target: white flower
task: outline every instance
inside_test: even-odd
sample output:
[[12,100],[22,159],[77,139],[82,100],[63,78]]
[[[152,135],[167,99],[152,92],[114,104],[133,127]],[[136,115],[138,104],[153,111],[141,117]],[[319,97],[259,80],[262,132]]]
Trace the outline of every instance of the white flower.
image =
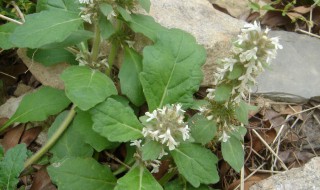
[[82,4],[92,4],[93,2],[93,0],[79,0],[79,3]]
[[212,120],[213,119],[213,115],[210,115],[205,118],[208,120]]
[[260,33],[261,31],[261,29],[260,24],[255,21],[254,22],[253,24],[249,23],[245,24],[243,29],[241,29],[242,32],[247,33],[251,31],[256,31]]
[[148,137],[155,141],[157,141],[164,145],[168,146],[169,150],[174,150],[180,143],[179,141],[183,140],[184,141],[190,138],[189,134],[190,130],[188,126],[184,121],[184,110],[182,110],[182,105],[177,104],[175,105],[169,105],[162,107],[164,108],[159,108],[151,113],[147,112],[146,111],[146,115],[150,118],[146,121],[156,120],[154,122],[150,122],[145,124],[146,126],[142,129],[142,133],[144,137]]
[[131,140],[130,146],[135,146],[139,148],[141,148],[141,144],[142,140],[133,140],[132,142]]
[[81,16],[81,17],[84,21],[90,23],[88,24],[92,24],[91,18],[92,14],[90,13],[82,15]]
[[149,122],[152,120],[157,118],[157,112],[155,109],[152,113],[148,112],[145,113],[145,115],[149,117],[146,121]]
[[159,154],[158,159],[160,159],[164,156],[169,154],[166,152],[165,151],[162,147],[161,153]]
[[207,97],[209,100],[213,100],[215,96],[214,95],[215,89],[214,89],[209,88],[205,91],[208,92]]
[[222,134],[222,135],[219,139],[219,141],[226,142],[227,142],[230,137],[224,130]]
[[253,48],[242,53],[241,53],[239,57],[241,62],[250,61],[252,59],[256,60],[257,59],[257,55],[256,54],[258,49],[259,48],[255,47]]

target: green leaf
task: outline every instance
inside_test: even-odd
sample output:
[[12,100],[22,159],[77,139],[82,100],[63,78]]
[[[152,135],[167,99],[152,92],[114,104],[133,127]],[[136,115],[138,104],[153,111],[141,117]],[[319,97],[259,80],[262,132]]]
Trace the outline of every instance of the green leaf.
[[110,4],[106,3],[103,3],[99,4],[99,7],[102,14],[107,17],[112,13],[113,9],[113,8]]
[[239,141],[243,142],[244,138],[245,134],[246,136],[247,130],[245,127],[239,126],[233,126],[236,130],[230,132],[230,135],[232,135],[238,139]]
[[230,72],[229,73],[227,77],[228,79],[232,80],[237,79],[243,74],[244,70],[244,69],[243,65],[237,64],[235,64],[232,71]]
[[118,5],[117,10],[118,10],[120,14],[123,18],[125,21],[131,21],[132,18],[131,17],[130,13],[125,9],[119,6]]
[[63,48],[74,45],[78,44],[82,42],[90,39],[93,38],[93,32],[84,30],[79,30],[72,32],[64,41],[57,43],[53,43],[46,45],[45,45],[40,48],[45,49],[62,48]]
[[10,23],[12,22],[5,24],[4,24],[0,26],[0,48],[5,49],[9,49],[15,47],[15,45],[11,43],[11,41],[9,39],[10,36],[15,29],[18,25],[14,23]]
[[[92,147],[85,143],[81,136],[76,130],[75,128],[78,127],[73,124],[71,124],[64,132],[57,142],[54,145],[49,151],[53,154],[53,158],[50,160],[53,161],[59,160],[66,157],[88,157],[92,156],[93,152],[93,151]],[[60,114],[59,115],[51,126],[48,131],[48,138],[51,138],[54,133],[56,132],[67,115],[69,111],[65,111]]]
[[35,92],[27,95],[22,99],[22,100],[18,108],[14,114],[5,124],[2,128],[3,129],[7,127],[15,122],[20,122],[25,123],[31,121],[41,121],[46,120],[48,116],[53,115],[58,113],[67,107],[70,103],[70,102],[62,90],[55,89],[50,87],[42,87]]
[[140,80],[142,84],[146,99],[150,110],[153,110],[164,105],[179,102],[187,106],[192,105],[193,99],[193,94],[198,90],[203,77],[201,67],[204,63],[206,58],[206,54],[205,50],[202,46],[198,45],[194,37],[184,31],[176,29],[172,29],[167,32],[163,32],[159,34],[159,38],[154,45],[145,47],[143,51],[143,71],[140,75]]
[[271,11],[276,10],[275,8],[268,4],[265,5],[260,8],[263,10]]
[[68,158],[52,164],[47,168],[49,175],[53,182],[58,186],[59,190],[79,190],[81,189],[86,190],[102,190],[113,189],[116,183],[116,179],[113,175],[109,167],[104,166],[100,164],[92,158]]
[[38,48],[44,45],[49,44],[55,42],[60,42],[66,39],[72,32],[77,30],[81,23],[83,22],[79,15],[77,14],[64,11],[43,11],[43,12],[32,14],[26,16],[26,22],[22,25],[16,28],[10,37],[11,42],[18,47]]
[[57,0],[38,0],[37,3],[37,12],[44,10],[60,11],[60,10],[76,12],[74,13],[79,14],[80,10],[80,4],[78,0]]
[[110,21],[106,20],[106,17],[102,17],[101,15],[99,22],[100,29],[101,33],[101,37],[104,39],[108,39],[114,34],[115,34],[116,31],[114,27]]
[[215,183],[219,181],[219,176],[217,171],[216,164],[218,161],[217,157],[209,150],[199,145],[195,144],[187,143],[183,143],[171,152],[171,153],[180,173],[185,177],[187,181],[195,187],[199,187],[200,183],[209,184]]
[[195,110],[199,110],[199,108],[208,106],[209,104],[210,106],[210,102],[206,101],[208,100],[203,99],[201,100],[194,100],[191,106],[190,107],[190,108]]
[[159,33],[166,31],[167,29],[156,22],[155,21],[152,17],[144,15],[138,14],[131,14],[131,19],[129,23],[130,28],[135,32],[137,33],[141,33],[153,41],[156,41],[158,34]]
[[2,146],[0,144],[0,162],[4,156],[4,150]]
[[260,5],[257,3],[250,1],[249,0],[250,4],[249,2],[249,7],[254,11],[259,11],[260,9]]
[[229,139],[226,142],[222,142],[221,145],[222,155],[223,157],[235,171],[240,172],[241,169],[244,163],[244,153],[241,141],[240,141],[235,137],[231,135]]
[[250,110],[254,110],[258,108],[254,106],[252,106],[243,101],[241,101],[237,107],[235,109],[235,117],[241,122],[246,125],[247,123],[248,125],[248,115]]
[[137,166],[133,168],[128,172],[128,173],[117,181],[117,186],[116,184],[115,190],[160,190],[164,189],[161,186],[146,168],[142,166]]
[[233,88],[231,84],[223,84],[225,83],[222,84],[217,86],[215,92],[215,101],[220,102],[224,102],[228,101],[230,97],[232,92],[232,88]]
[[150,0],[138,0],[140,5],[141,5],[141,7],[147,11],[149,14],[151,4]]
[[142,87],[139,78],[139,74],[142,70],[142,56],[137,53],[133,49],[126,47],[125,49],[124,60],[121,67],[119,74],[120,83],[121,87],[121,92],[128,97],[131,102],[135,105],[137,106],[141,106],[145,101],[145,97],[144,96]]
[[156,141],[152,141],[152,140],[146,143],[141,147],[142,155],[142,159],[145,160],[153,160],[157,159],[162,151],[162,144]]
[[29,58],[34,60],[46,66],[51,66],[63,62],[75,65],[77,62],[74,55],[68,51],[62,48],[58,49],[48,49],[50,50],[44,49],[28,49],[27,54]]
[[73,66],[66,69],[61,75],[61,79],[64,81],[66,94],[69,99],[77,106],[81,109],[85,111],[93,107],[99,103],[105,100],[109,96],[117,94],[117,91],[111,79],[102,73],[96,70],[94,70],[84,66]]
[[93,129],[101,135],[108,138],[108,140],[112,141],[121,142],[126,142],[131,140],[135,140],[142,137],[142,133],[141,132],[143,127],[133,112],[132,109],[127,106],[125,106],[121,103],[109,97],[106,101],[93,108],[91,112],[92,116],[92,119],[94,123]]
[[92,121],[90,113],[81,111],[78,111],[76,116],[73,122],[74,127],[75,125],[75,130],[79,133],[84,141],[85,142],[91,145],[96,151],[100,152],[105,149],[115,148],[119,144],[117,143],[111,142],[109,141],[98,133],[93,130],[93,121]]
[[27,149],[25,144],[19,144],[14,147],[10,149],[6,152],[5,157],[0,162],[0,189],[11,190],[15,190],[16,186],[19,181],[18,177],[23,170],[24,166],[24,161],[26,160],[27,156]]
[[196,140],[194,141],[200,143],[203,145],[204,145],[212,140],[217,131],[216,124],[213,120],[209,120],[204,116],[199,114],[195,114],[189,121],[189,125],[191,129],[191,133],[192,137]]

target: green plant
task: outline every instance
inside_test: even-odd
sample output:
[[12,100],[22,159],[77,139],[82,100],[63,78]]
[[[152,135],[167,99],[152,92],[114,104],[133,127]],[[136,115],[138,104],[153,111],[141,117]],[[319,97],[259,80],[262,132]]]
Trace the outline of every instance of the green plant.
[[[257,23],[246,25],[233,47],[234,57],[222,61],[223,65],[216,77],[216,89],[209,89],[206,100],[195,100],[192,95],[198,90],[203,77],[201,70],[206,58],[205,49],[196,43],[195,37],[181,30],[164,28],[148,16],[133,13],[132,9],[139,2],[147,12],[151,3],[147,0],[87,0],[73,1],[51,0],[38,0],[38,13],[27,15],[25,24],[16,26],[11,23],[1,26],[0,30],[6,33],[0,46],[7,49],[12,47],[29,48],[33,58],[47,66],[63,61],[74,64],[75,60],[78,65],[71,65],[60,75],[66,87],[62,90],[43,86],[35,92],[25,96],[15,114],[0,129],[0,133],[16,122],[44,121],[49,115],[58,114],[48,133],[49,140],[43,147],[24,162],[15,163],[18,169],[11,169],[15,177],[0,184],[2,188],[12,189],[16,184],[16,178],[23,168],[27,168],[41,159],[48,150],[52,155],[49,159],[48,172],[53,182],[61,189],[177,189],[186,188],[210,189],[209,185],[220,181],[216,166],[218,159],[210,148],[221,143],[223,157],[238,173],[243,165],[244,153],[242,143],[246,130],[243,126],[248,122],[248,110],[253,108],[244,102],[256,75],[268,65],[280,46],[277,38],[267,38],[267,31],[263,32]],[[116,159],[122,166],[112,171],[109,167],[99,163],[99,154],[108,154],[121,145],[125,145],[126,154],[124,160]],[[135,33],[141,33],[152,41],[152,45],[145,46],[141,54],[132,45]],[[151,173],[157,173],[163,161],[170,162],[170,167],[165,169],[165,174],[160,180],[156,180]],[[57,56],[63,54],[65,59],[46,60],[42,57],[53,53]],[[116,63],[116,57],[122,49],[124,53],[121,65]],[[104,42],[111,44],[108,53],[104,54],[101,50]],[[148,111],[139,115],[139,108],[146,102],[148,106]],[[7,152],[2,162],[11,162],[12,152]],[[198,109],[199,113],[190,117],[186,109]],[[26,149],[21,150],[16,147],[12,150],[26,154]],[[120,69],[117,76],[115,69]]]

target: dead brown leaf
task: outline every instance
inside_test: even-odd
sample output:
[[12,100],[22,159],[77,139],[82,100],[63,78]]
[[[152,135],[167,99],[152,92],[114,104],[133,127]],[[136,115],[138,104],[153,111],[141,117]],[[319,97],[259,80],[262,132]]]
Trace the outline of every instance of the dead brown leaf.
[[297,7],[293,7],[295,8],[291,9],[291,11],[302,14],[306,14],[306,13],[310,12],[311,8],[312,7],[303,6],[299,6]]
[[46,169],[46,167],[42,167],[39,171],[35,173],[32,185],[30,189],[31,190],[57,190],[57,188],[53,185]]
[[4,149],[6,151],[11,148],[18,144],[25,128],[25,127],[23,124],[16,127],[12,128],[8,131],[5,134],[2,142],[2,146]]
[[25,131],[21,138],[21,143],[25,143],[28,146],[37,138],[39,134],[42,130],[42,127],[34,127]]
[[[263,139],[267,144],[271,144],[274,140],[277,135],[275,129],[271,129],[267,131],[260,131],[258,132]],[[253,134],[251,139],[253,142],[252,141],[253,146],[252,148],[257,152],[261,151],[261,150],[265,149],[265,146],[258,137],[254,134]]]
[[261,22],[261,24],[266,25],[270,27],[282,26],[287,24],[291,23],[291,21],[288,17],[282,16],[281,12],[272,11],[268,11],[264,16]]

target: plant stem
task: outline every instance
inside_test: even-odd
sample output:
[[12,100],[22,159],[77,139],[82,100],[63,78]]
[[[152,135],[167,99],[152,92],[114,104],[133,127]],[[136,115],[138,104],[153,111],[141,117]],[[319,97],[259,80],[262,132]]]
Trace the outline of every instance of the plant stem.
[[108,64],[109,66],[106,71],[106,75],[109,76],[110,76],[111,71],[114,63],[114,61],[116,57],[118,52],[119,44],[118,42],[113,42],[112,45],[109,56],[108,57]]
[[159,181],[159,182],[163,187],[175,174],[176,176],[177,170],[178,169],[173,169],[172,171],[165,174]]
[[91,56],[91,63],[96,63],[99,55],[100,49],[101,38],[99,22],[98,20],[96,21],[95,22],[95,35],[92,49]]
[[24,169],[25,169],[37,161],[53,146],[63,133],[67,128],[73,119],[76,113],[75,110],[76,105],[73,105],[69,112],[67,116],[64,120],[60,125],[59,127],[47,142],[42,148],[27,160],[24,164]]

